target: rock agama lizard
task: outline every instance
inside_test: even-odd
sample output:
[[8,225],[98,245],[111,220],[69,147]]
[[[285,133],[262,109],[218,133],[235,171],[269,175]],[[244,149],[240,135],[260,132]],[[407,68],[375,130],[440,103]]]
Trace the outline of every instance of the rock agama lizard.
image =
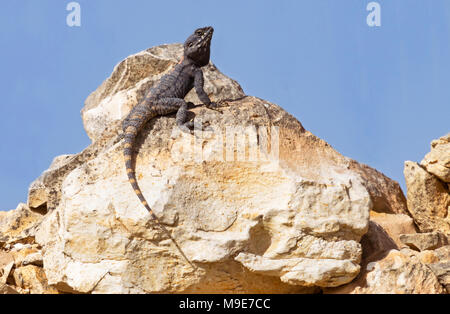
[[159,223],[158,219],[148,204],[141,191],[136,180],[136,175],[133,166],[133,153],[138,133],[149,120],[155,117],[170,114],[176,112],[176,124],[182,131],[192,133],[194,125],[192,121],[187,121],[188,103],[185,102],[184,98],[191,89],[194,88],[201,102],[211,109],[216,109],[219,105],[212,102],[204,90],[204,83],[203,72],[201,68],[209,63],[211,41],[214,29],[211,27],[198,28],[192,35],[190,35],[184,43],[184,53],[182,59],[174,68],[171,72],[163,76],[159,82],[154,86],[150,90],[141,102],[133,108],[122,124],[124,141],[124,148],[123,152],[128,179],[136,194],[143,205],[148,211],[153,219]]

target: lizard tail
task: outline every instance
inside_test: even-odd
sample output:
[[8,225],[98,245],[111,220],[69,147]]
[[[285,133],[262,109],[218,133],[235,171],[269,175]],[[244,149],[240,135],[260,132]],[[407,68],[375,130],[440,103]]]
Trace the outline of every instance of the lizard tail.
[[154,220],[159,223],[159,220],[153,211],[148,204],[144,196],[143,195],[141,190],[137,183],[135,171],[132,164],[133,152],[134,143],[136,138],[137,132],[136,127],[130,126],[125,130],[124,140],[125,138],[124,150],[123,152],[128,180],[137,196],[143,205],[148,211]]
[[[129,123],[129,121],[126,121],[124,127],[124,148],[123,152],[128,179],[136,194],[143,205],[147,210],[151,216],[154,220],[168,236],[177,248],[186,261],[192,266],[194,270],[197,268],[186,256],[181,248],[172,236],[170,232],[161,223],[158,218],[148,204],[139,187],[137,183],[135,171],[133,167],[133,149],[136,139],[139,125],[136,123]],[[130,120],[133,122],[138,121],[139,116],[133,119],[133,116],[130,117],[134,120]]]

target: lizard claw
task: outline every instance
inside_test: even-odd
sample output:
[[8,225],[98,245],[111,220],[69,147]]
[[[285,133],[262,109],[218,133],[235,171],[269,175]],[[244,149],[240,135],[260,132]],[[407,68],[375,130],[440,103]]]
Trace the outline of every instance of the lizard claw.
[[178,126],[180,127],[178,128],[183,132],[192,135],[194,134],[194,125],[193,121],[190,121]]

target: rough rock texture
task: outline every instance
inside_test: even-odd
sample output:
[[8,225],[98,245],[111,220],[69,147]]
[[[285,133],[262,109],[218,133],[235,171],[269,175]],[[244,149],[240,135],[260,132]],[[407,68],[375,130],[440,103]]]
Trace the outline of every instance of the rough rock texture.
[[[223,279],[215,288],[220,292],[255,292],[268,282],[279,281],[270,291],[286,292],[296,291],[293,287],[335,286],[348,282],[358,274],[361,251],[359,240],[366,231],[371,203],[369,194],[360,181],[360,177],[347,169],[345,159],[325,143],[304,130],[296,120],[277,106],[253,97],[229,102],[222,115],[199,107],[192,111],[211,126],[242,126],[279,127],[279,162],[265,157],[262,150],[256,149],[263,159],[255,161],[239,161],[237,152],[234,160],[219,161],[224,155],[215,149],[223,144],[219,132],[195,138],[203,146],[204,160],[199,162],[186,151],[193,138],[177,132],[173,117],[161,117],[143,131],[136,167],[140,185],[151,206],[172,233],[186,258],[177,249],[155,225],[130,188],[124,169],[121,143],[106,148],[95,157],[71,171],[62,182],[59,206],[47,216],[36,236],[37,242],[43,246],[43,257],[49,282],[62,291],[67,286],[78,292],[209,292],[210,286],[203,285],[210,272],[220,273],[222,268],[242,264],[244,273],[238,278],[235,273],[221,275]],[[255,282],[242,288],[243,280]],[[291,154],[294,150],[302,151],[301,155]],[[257,138],[250,127],[249,134]]]
[[427,171],[446,183],[450,183],[450,132],[444,136],[437,140],[432,141],[431,146],[431,150],[424,158],[421,162],[421,164]]
[[403,249],[399,251],[395,243],[381,226],[371,221],[368,233],[362,238],[363,254],[363,258],[361,264],[361,271],[357,278],[350,283],[336,288],[326,288],[324,293],[355,294],[439,294],[446,293],[446,291],[433,271],[417,257],[415,253],[407,249]]
[[426,264],[433,272],[437,277],[439,281],[446,289],[449,294],[450,292],[450,245],[448,245],[437,249],[433,251],[425,251],[420,253],[419,257],[421,258],[422,262]]
[[370,216],[370,220],[380,225],[383,229],[400,249],[404,244],[400,240],[400,235],[405,234],[416,234],[417,230],[413,220],[410,216],[402,214],[392,214],[380,213],[371,211]]
[[364,164],[359,163],[351,159],[350,164],[350,169],[361,175],[363,184],[367,189],[371,197],[373,204],[373,211],[381,213],[410,215],[409,214],[407,207],[406,199],[399,184],[395,181],[389,178],[380,172]]
[[424,159],[420,165],[410,161],[405,162],[404,172],[407,186],[407,209],[412,218],[402,214],[393,214],[388,211],[372,211],[370,217],[371,221],[368,233],[361,240],[363,251],[360,274],[350,283],[336,288],[326,288],[325,293],[442,293],[449,292],[450,274],[450,247],[448,243],[449,221],[448,212],[450,204],[450,197],[448,187],[443,181],[446,177],[446,168],[450,155],[448,149],[448,135],[432,142],[432,150]]
[[4,215],[0,216],[0,248],[9,243],[32,241],[37,227],[43,218],[41,214],[34,212],[29,209],[27,205],[20,203],[16,209],[8,212],[5,212]]
[[428,250],[433,250],[449,244],[448,238],[445,234],[438,232],[429,232],[431,233],[408,234],[403,234],[399,236],[400,241],[408,246],[412,249],[421,251]]
[[429,173],[416,163],[411,161],[406,161],[404,171],[407,188],[407,199],[408,209],[421,232],[425,232],[440,231],[444,233],[450,233],[450,218],[448,215],[450,203],[450,194],[446,185],[433,175]]
[[[55,182],[51,182],[54,177],[59,179],[64,177],[65,167],[72,159],[73,155],[63,155],[55,157],[48,169],[42,173],[40,177],[35,180],[30,186],[28,192],[28,207],[35,210],[45,213],[50,206],[50,209],[54,209],[57,204],[52,202],[56,198],[58,198],[59,186]],[[48,187],[56,187],[56,189],[52,189]]]
[[[141,98],[144,92],[177,62],[181,54],[181,45],[162,45],[131,56],[117,65],[109,78],[89,96],[82,111],[84,126],[93,143],[79,154],[58,156],[49,168],[30,186],[28,205],[39,218],[29,231],[29,242],[10,242],[11,235],[5,240],[3,250],[14,257],[14,266],[9,268],[6,285],[22,293],[156,293],[160,292],[209,293],[309,293],[349,283],[359,274],[362,256],[379,256],[368,249],[364,253],[360,241],[369,228],[369,214],[371,210],[390,215],[407,214],[405,199],[398,184],[372,168],[340,155],[328,144],[304,129],[300,123],[279,106],[255,97],[245,96],[238,83],[224,76],[212,63],[206,67],[205,88],[211,99],[223,102],[223,114],[198,106],[190,111],[205,131],[197,130],[194,137],[180,132],[175,125],[174,115],[153,119],[141,133],[138,140],[136,167],[138,182],[147,200],[177,243],[177,247],[150,217],[139,201],[127,180],[122,153],[123,143],[115,141],[120,129],[120,121]],[[413,277],[424,276],[425,287],[414,287],[414,279],[405,285],[404,291],[433,291],[435,276],[427,268]],[[376,252],[398,247],[385,231],[372,251]],[[400,274],[409,270],[410,261],[404,261]],[[186,99],[199,103],[192,92]]]
[[355,293],[385,293],[408,294],[441,294],[446,292],[430,269],[419,261],[414,255],[408,255],[403,251],[391,250],[385,258],[367,265],[366,269],[368,272],[365,278],[365,285],[356,289]]
[[450,293],[450,245],[447,245],[434,250],[426,250],[419,252],[409,249],[403,250],[410,255],[418,258],[422,264],[426,265],[434,274],[437,278],[441,285],[446,289],[447,293]]
[[49,285],[43,267],[43,259],[40,246],[35,243],[35,233],[43,219],[43,215],[33,212],[24,204],[20,204],[16,209],[5,213],[0,218],[0,294],[11,294],[20,293],[25,294],[32,293],[37,294],[58,293],[57,289]]

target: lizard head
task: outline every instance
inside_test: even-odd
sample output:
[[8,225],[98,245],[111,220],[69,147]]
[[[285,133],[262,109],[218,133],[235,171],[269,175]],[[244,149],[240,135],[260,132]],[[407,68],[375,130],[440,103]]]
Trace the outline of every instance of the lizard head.
[[211,26],[197,29],[192,35],[190,35],[187,39],[184,44],[184,57],[189,59],[193,61],[197,66],[204,66],[209,63],[210,53],[210,46],[212,37],[214,30]]

